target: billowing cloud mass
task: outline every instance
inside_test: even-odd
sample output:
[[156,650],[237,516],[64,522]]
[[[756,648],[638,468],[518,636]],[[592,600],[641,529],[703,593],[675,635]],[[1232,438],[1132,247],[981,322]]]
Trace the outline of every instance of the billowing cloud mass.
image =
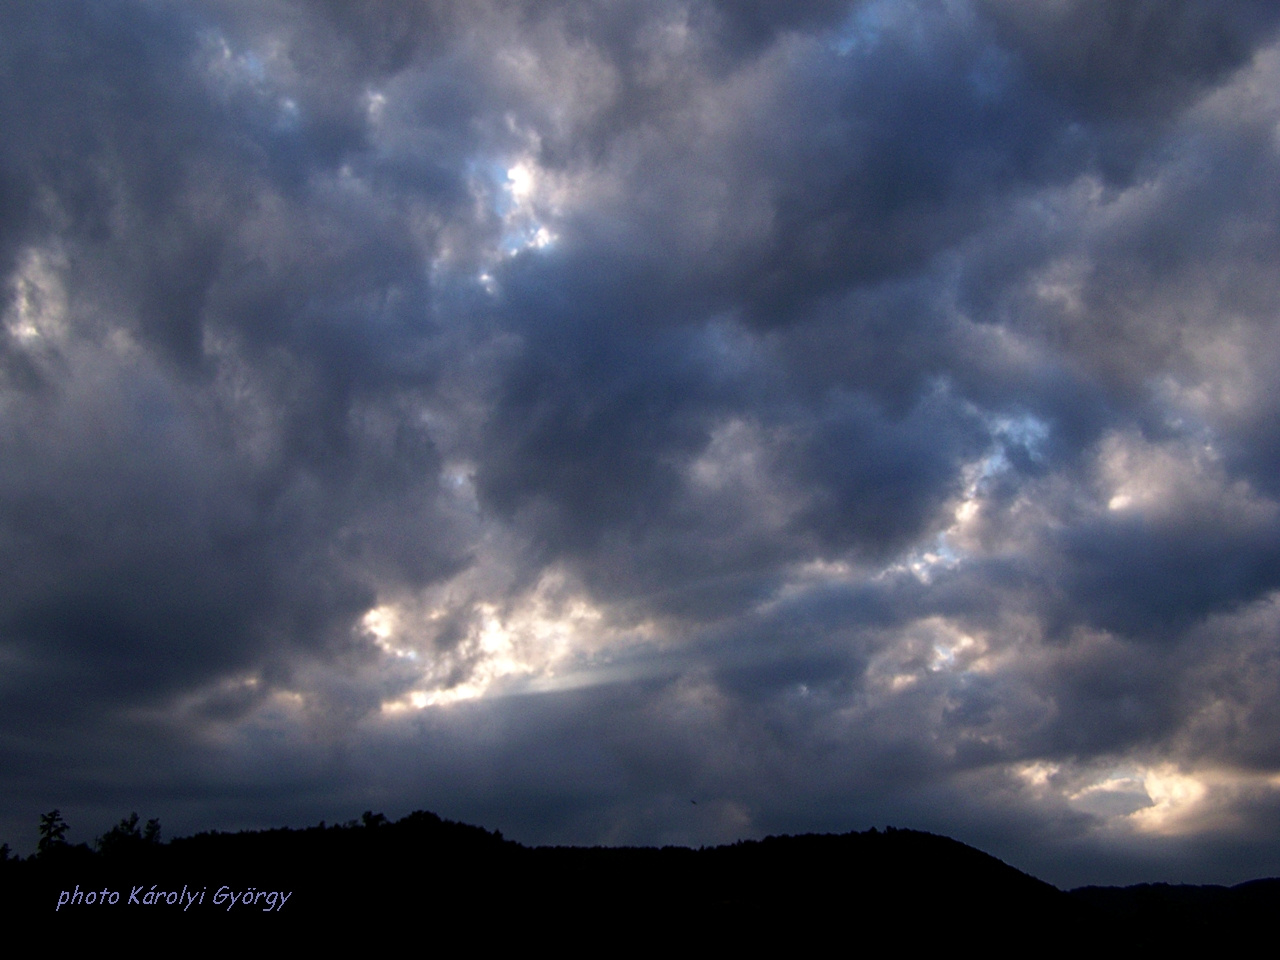
[[218,0],[190,3],[61,0],[0,11],[0,691],[0,837],[29,850],[39,813],[58,806],[84,840],[134,808],[178,833],[431,809],[531,842],[690,843],[893,824],[955,835],[1055,882],[1230,881],[1280,872],[1280,234],[1280,8],[1272,3],[964,0],[562,2]]

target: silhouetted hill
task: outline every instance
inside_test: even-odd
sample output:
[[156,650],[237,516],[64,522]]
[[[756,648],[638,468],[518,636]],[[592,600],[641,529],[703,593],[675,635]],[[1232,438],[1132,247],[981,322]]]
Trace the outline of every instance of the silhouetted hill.
[[1280,904],[1280,879],[1260,879],[1230,887],[1211,885],[1142,884],[1123,888],[1090,886],[1069,891],[1073,900],[1088,907],[1099,923],[1115,929],[1159,931],[1165,939],[1192,938],[1203,941],[1217,941],[1226,936],[1239,937],[1250,931],[1262,933],[1264,926],[1271,927]]
[[1280,880],[1265,880],[1233,888],[1152,886],[1061,891],[973,848],[945,837],[909,830],[776,837],[705,849],[524,847],[488,831],[418,811],[395,823],[373,813],[345,825],[233,833],[204,833],[166,843],[110,843],[100,852],[61,844],[38,857],[0,864],[5,902],[63,933],[170,931],[183,936],[244,936],[320,945],[339,932],[455,930],[489,943],[553,938],[583,947],[633,942],[749,946],[758,941],[821,945],[835,935],[845,942],[898,944],[974,940],[1007,947],[1136,945],[1260,929],[1280,896]]

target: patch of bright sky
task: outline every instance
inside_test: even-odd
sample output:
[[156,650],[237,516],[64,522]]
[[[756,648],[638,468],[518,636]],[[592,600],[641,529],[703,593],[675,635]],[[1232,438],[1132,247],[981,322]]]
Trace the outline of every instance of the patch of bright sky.
[[503,188],[509,199],[506,211],[503,215],[504,231],[502,242],[502,251],[510,256],[530,248],[544,249],[554,243],[556,237],[540,220],[535,208],[538,195],[539,175],[537,168],[531,160],[522,160],[506,170]]
[[292,132],[299,127],[301,120],[301,113],[296,101],[288,97],[281,97],[278,102],[278,114],[274,126],[275,132]]
[[1133,768],[1121,768],[1107,773],[1101,778],[1065,796],[1069,803],[1075,809],[1106,818],[1127,817],[1136,812],[1152,806],[1153,801],[1145,786],[1146,779],[1141,771]]
[[[906,573],[927,585],[938,571],[953,568],[963,562],[967,552],[959,545],[965,541],[966,529],[976,520],[984,495],[984,484],[991,478],[1013,467],[1005,451],[1011,447],[1021,448],[1032,461],[1040,460],[1050,431],[1045,422],[1028,413],[1014,416],[991,417],[987,423],[994,443],[985,456],[964,468],[964,491],[954,509],[951,523],[928,543],[913,549],[899,559],[873,574],[872,579],[878,580]],[[791,602],[810,591],[838,584],[849,584],[867,577],[867,570],[843,561],[815,560],[795,566],[783,585],[759,610],[764,613],[777,604]],[[722,466],[714,475],[721,476]]]
[[936,570],[953,568],[960,563],[962,556],[952,545],[950,534],[954,529],[970,520],[974,514],[975,503],[971,500],[967,500],[957,508],[955,523],[952,527],[937,536],[930,548],[916,548],[905,558],[884,569],[878,576],[883,577],[903,572],[909,572],[924,584],[929,584]]
[[652,624],[644,623],[621,627],[609,623],[605,611],[571,588],[562,574],[549,572],[532,591],[504,609],[493,603],[476,602],[460,612],[468,620],[463,638],[449,649],[439,649],[431,642],[432,626],[460,614],[443,604],[419,613],[408,603],[385,602],[367,612],[362,622],[363,632],[398,665],[411,664],[419,678],[410,691],[382,705],[384,715],[497,695],[551,691],[610,682],[643,670],[643,664],[626,662],[629,656],[652,645],[656,634]]
[[222,33],[211,31],[205,35],[202,47],[206,69],[214,80],[227,87],[234,87],[246,85],[257,86],[266,81],[266,67],[261,57],[253,51],[236,52]]
[[877,46],[881,38],[885,22],[893,11],[893,7],[899,0],[876,0],[874,1],[855,5],[841,26],[834,31],[830,41],[832,48],[842,56],[853,56],[866,54]]
[[944,671],[953,672],[980,669],[975,663],[975,658],[985,651],[986,644],[967,634],[962,634],[951,636],[934,643],[932,661],[928,669],[934,673]]
[[930,616],[918,620],[902,631],[872,659],[865,674],[869,683],[890,695],[899,694],[931,678],[941,680],[950,677],[963,684],[975,674],[989,674],[996,668],[996,657],[987,638],[941,616]]
[[384,93],[374,90],[369,90],[366,94],[366,114],[371,124],[375,126],[381,124],[385,113],[387,99]]
[[1059,764],[1039,760],[1017,764],[1010,771],[1028,787],[1038,793],[1042,793],[1051,787],[1051,782],[1061,769]]
[[66,332],[67,299],[60,272],[65,265],[65,258],[46,250],[31,248],[22,255],[9,284],[12,291],[11,305],[4,318],[4,323],[12,336],[20,342],[55,342],[63,338]]
[[[276,112],[273,128],[276,133],[288,133],[297,129],[301,120],[301,113],[298,103],[291,97],[273,92],[270,76],[272,64],[279,68],[288,57],[284,44],[278,40],[271,41],[261,52],[254,50],[239,52],[234,50],[225,36],[219,32],[211,31],[205,35],[202,46],[204,66],[208,76],[223,93],[246,89],[251,90],[260,100],[274,104]],[[278,79],[281,72],[277,68],[276,73]]]
[[963,560],[966,552],[957,545],[962,541],[965,529],[977,516],[984,495],[983,486],[987,480],[1012,468],[1006,450],[1012,447],[1022,448],[1031,460],[1038,461],[1043,457],[1043,446],[1049,435],[1049,427],[1045,422],[1030,414],[990,418],[987,424],[995,444],[981,459],[966,466],[964,492],[954,510],[953,522],[928,545],[915,548],[904,557],[884,569],[879,576],[884,577],[908,571],[923,583],[928,584],[936,570],[953,568]]
[[480,511],[478,496],[475,486],[475,465],[468,462],[451,462],[445,464],[441,471],[440,480],[441,486],[451,493],[456,501],[464,505],[469,513],[478,515]]
[[[881,44],[886,34],[892,32],[897,40],[905,39],[923,53],[930,42],[929,31],[923,26],[929,15],[943,16],[950,25],[973,20],[973,12],[967,0],[943,0],[939,3],[922,4],[897,0],[865,0],[854,4],[842,24],[829,35],[827,43],[839,56],[866,56]],[[970,80],[980,95],[995,95],[1003,89],[1005,67],[995,61],[980,63]]]
[[542,222],[543,192],[543,177],[535,161],[529,157],[522,157],[513,163],[494,160],[474,164],[472,168],[472,188],[480,202],[485,203],[501,223],[497,249],[477,275],[480,284],[489,294],[498,291],[494,269],[499,262],[527,251],[552,247],[559,237]]
[[1037,802],[1064,803],[1072,809],[1097,817],[1103,830],[1159,836],[1189,835],[1230,825],[1229,807],[1243,794],[1274,794],[1280,791],[1280,776],[1274,774],[1214,769],[1188,770],[1171,762],[1128,762],[1098,769],[1077,769],[1067,764],[1036,760],[1017,764],[1009,769]]
[[995,418],[992,422],[994,435],[1003,441],[1023,447],[1033,460],[1039,460],[1043,453],[1043,446],[1049,435],[1049,427],[1044,421],[1030,414],[1022,414],[1017,416]]

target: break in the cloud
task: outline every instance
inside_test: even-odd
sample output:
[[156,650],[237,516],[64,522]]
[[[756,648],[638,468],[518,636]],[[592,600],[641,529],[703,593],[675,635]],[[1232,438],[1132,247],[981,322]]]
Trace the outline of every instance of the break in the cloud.
[[1280,733],[1273,696],[1280,673],[1279,247],[1280,13],[1270,4],[885,0],[795,3],[215,2],[176,5],[138,1],[10,6],[0,16],[0,272],[5,278],[0,356],[0,750],[6,838],[27,847],[38,813],[57,805],[86,833],[137,807],[175,830],[337,819],[359,809],[435,808],[533,842],[694,842],[894,823],[956,834],[1058,882],[1237,878],[1280,870]]

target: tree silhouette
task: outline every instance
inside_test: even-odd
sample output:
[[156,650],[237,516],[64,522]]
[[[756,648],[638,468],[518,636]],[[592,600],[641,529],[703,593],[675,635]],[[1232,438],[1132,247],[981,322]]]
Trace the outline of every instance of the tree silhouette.
[[56,809],[41,816],[39,830],[40,837],[37,848],[38,855],[44,856],[49,854],[56,849],[67,846],[65,835],[70,826],[63,820],[60,810]]
[[110,858],[116,858],[137,855],[148,847],[159,843],[160,833],[160,821],[154,818],[147,821],[145,827],[140,830],[139,825],[140,819],[137,812],[133,812],[97,839],[95,844],[99,853]]
[[96,840],[95,845],[99,853],[105,856],[117,856],[143,841],[138,827],[139,815],[134,811],[128,818],[123,819],[117,824]]

